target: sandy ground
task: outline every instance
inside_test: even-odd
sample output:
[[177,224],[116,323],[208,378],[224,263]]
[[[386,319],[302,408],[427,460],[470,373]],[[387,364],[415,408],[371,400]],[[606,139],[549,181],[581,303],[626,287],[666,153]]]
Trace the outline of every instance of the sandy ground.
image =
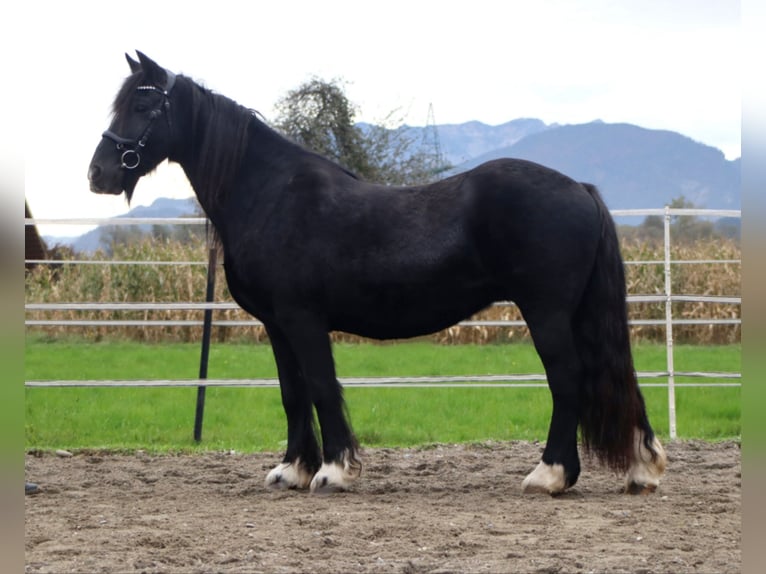
[[631,572],[636,573],[739,572],[741,568],[741,464],[739,443],[678,442],[667,445],[669,469],[657,492],[648,496],[620,495],[621,479],[585,458],[579,483],[564,496],[521,495],[520,482],[539,460],[543,445],[525,442],[493,443],[477,445],[447,445],[421,449],[366,449],[363,476],[350,492],[324,496],[295,491],[275,492],[263,487],[264,475],[280,460],[277,454],[214,453],[188,456],[121,455],[89,452],[67,457],[29,452],[26,459],[26,477],[42,486],[39,494],[26,496],[25,548],[26,573],[98,572],[369,572],[432,573],[463,572]]

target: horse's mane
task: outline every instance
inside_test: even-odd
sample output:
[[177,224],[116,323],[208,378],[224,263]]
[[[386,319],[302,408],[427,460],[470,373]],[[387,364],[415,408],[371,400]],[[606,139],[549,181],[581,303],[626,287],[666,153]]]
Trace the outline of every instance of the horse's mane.
[[[267,134],[281,143],[274,148],[288,149],[283,145],[317,157],[320,161],[328,163],[356,178],[355,174],[344,168],[290,140],[257,117],[257,112],[241,105],[229,98],[216,93],[183,76],[178,76],[177,81],[188,81],[192,87],[192,116],[195,122],[191,127],[192,137],[199,142],[199,156],[197,160],[197,192],[210,206],[223,204],[231,182],[235,180],[246,152],[251,135],[258,134],[262,136]],[[272,159],[280,153],[268,147],[259,151],[262,157],[272,155]]]
[[194,122],[191,128],[192,139],[199,141],[197,182],[200,194],[213,204],[219,204],[223,200],[231,182],[235,179],[248,145],[248,129],[255,117],[252,111],[232,100],[205,88],[190,80],[192,84],[192,115]]
[[[117,119],[127,116],[131,100],[136,90],[141,84],[142,74],[138,73],[134,73],[126,79],[118,92],[112,105],[112,114]],[[117,125],[118,130],[121,126]]]

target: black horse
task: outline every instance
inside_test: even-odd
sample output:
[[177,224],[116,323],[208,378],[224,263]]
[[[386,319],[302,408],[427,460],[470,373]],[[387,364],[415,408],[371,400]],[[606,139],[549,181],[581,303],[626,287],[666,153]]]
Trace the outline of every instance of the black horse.
[[[264,323],[273,348],[287,420],[287,448],[283,461],[268,474],[265,484],[278,488],[309,488],[313,491],[344,491],[361,473],[360,451],[347,419],[341,386],[336,378],[329,332],[337,330],[379,339],[414,337],[443,329],[500,300],[513,300],[522,312],[544,365],[553,400],[552,418],[542,460],[521,484],[525,492],[559,493],[576,483],[580,472],[577,439],[579,426],[584,446],[612,469],[627,473],[626,492],[653,492],[665,467],[666,456],[649,423],[633,365],[628,332],[624,271],[613,221],[594,185],[579,183],[554,170],[524,160],[500,159],[426,186],[392,187],[360,181],[353,173],[281,136],[240,105],[158,65],[139,51],[137,61],[126,55],[131,69],[113,104],[113,120],[97,147],[88,172],[92,192],[132,196],[137,180],[167,158],[181,165],[222,242],[229,291],[240,306]],[[316,436],[314,408],[322,441]]]

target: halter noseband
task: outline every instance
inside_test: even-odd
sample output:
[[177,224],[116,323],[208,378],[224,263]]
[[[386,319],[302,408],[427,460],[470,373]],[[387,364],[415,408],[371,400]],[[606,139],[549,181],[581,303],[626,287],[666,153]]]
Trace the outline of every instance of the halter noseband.
[[115,143],[118,150],[122,151],[120,167],[123,169],[132,170],[138,167],[141,161],[141,157],[138,150],[145,146],[153,127],[154,121],[164,113],[166,117],[169,129],[171,127],[169,95],[175,83],[176,75],[166,69],[167,78],[166,85],[164,90],[158,87],[151,85],[143,85],[136,88],[137,91],[153,91],[163,96],[160,106],[151,112],[149,122],[139,138],[133,139],[123,137],[116,134],[109,129],[103,132],[102,136],[111,140]]

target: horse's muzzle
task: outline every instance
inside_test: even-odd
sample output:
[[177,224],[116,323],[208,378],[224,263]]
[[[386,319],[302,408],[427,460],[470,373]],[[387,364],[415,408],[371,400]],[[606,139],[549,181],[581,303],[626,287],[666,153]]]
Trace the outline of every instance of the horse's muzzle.
[[120,186],[114,187],[106,185],[103,170],[98,164],[92,163],[89,168],[88,173],[88,178],[91,192],[101,194],[120,195],[123,191]]

